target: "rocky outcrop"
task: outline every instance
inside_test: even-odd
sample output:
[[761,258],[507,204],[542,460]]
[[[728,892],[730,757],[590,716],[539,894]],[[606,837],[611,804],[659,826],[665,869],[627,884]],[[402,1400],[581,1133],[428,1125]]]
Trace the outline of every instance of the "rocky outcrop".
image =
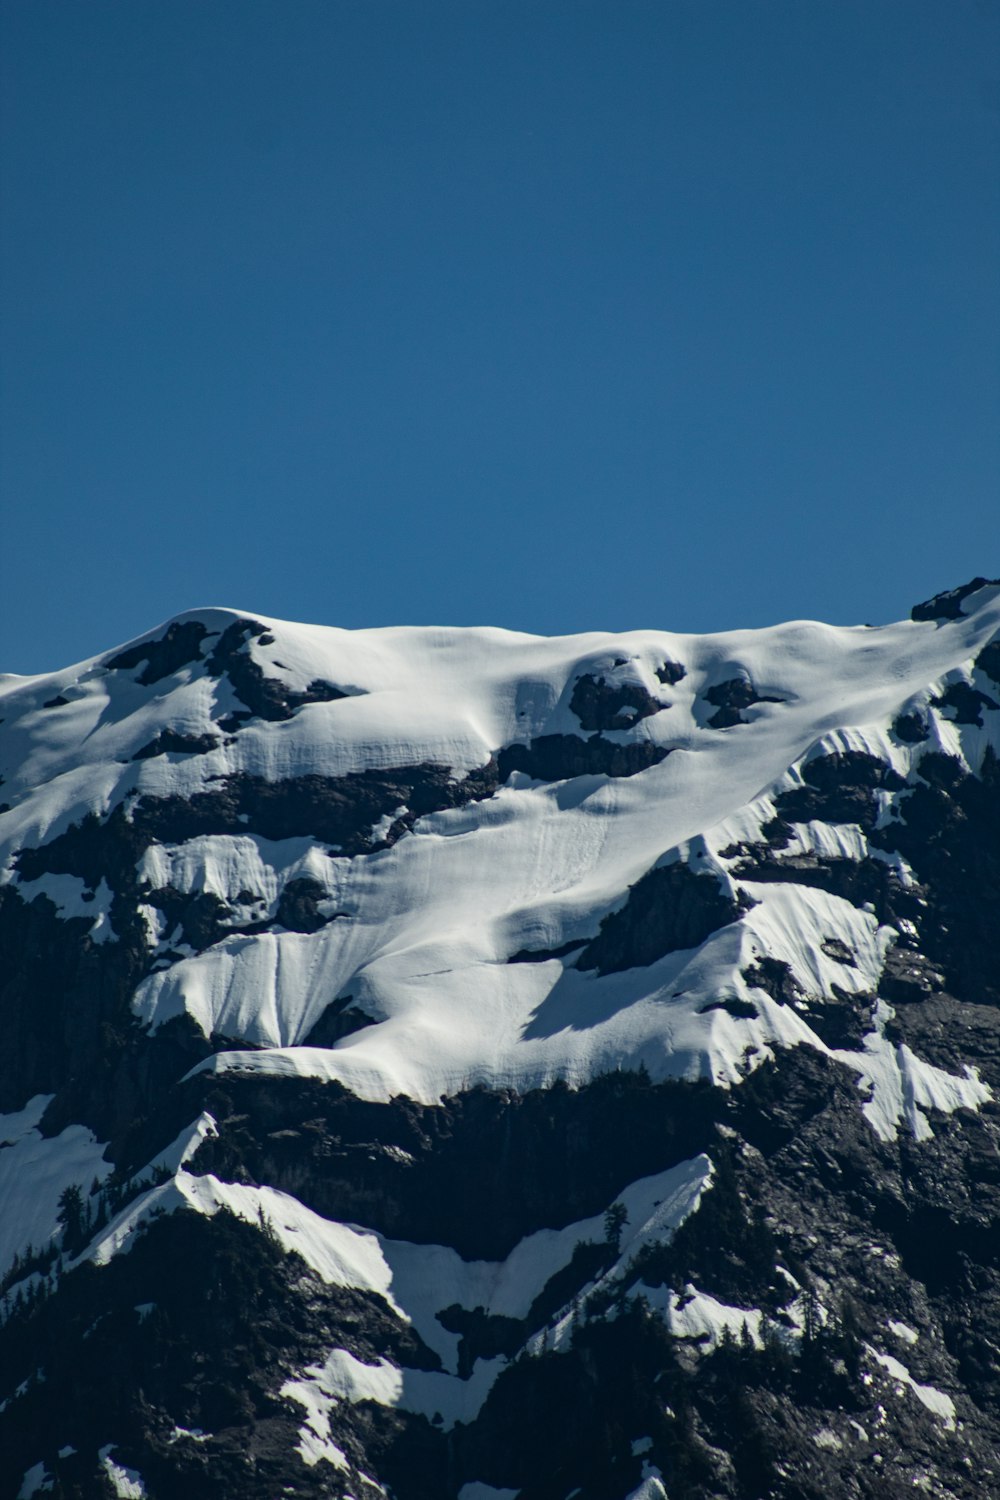
[[587,672],[576,679],[570,701],[570,709],[579,719],[585,731],[613,731],[631,728],[642,719],[657,713],[667,706],[656,699],[639,683],[632,681],[614,682]]
[[[888,711],[831,734],[818,689],[815,735],[728,804],[718,788],[754,753],[755,702],[801,702],[796,692],[761,698],[748,679],[672,661],[669,639],[553,669],[542,686],[434,730],[428,752],[369,746],[355,770],[315,704],[375,691],[354,667],[286,680],[264,624],[240,616],[216,631],[188,617],[98,666],[168,695],[203,674],[227,685],[200,722],[191,704],[143,709],[73,804],[16,789],[18,829],[0,891],[0,1181],[21,1140],[40,1200],[76,1150],[90,1166],[68,1182],[46,1242],[23,1245],[0,1271],[0,1496],[26,1488],[84,1500],[142,1488],[152,1498],[482,1500],[491,1491],[531,1500],[636,1500],[659,1485],[674,1500],[874,1500],[918,1492],[974,1500],[1000,1486],[1000,945],[1000,770],[993,643],[937,666],[918,695],[881,689]],[[444,1090],[373,1086],[388,1058],[404,1072],[425,1017],[405,1006],[414,988],[428,1007],[446,985],[450,1010],[432,1011],[436,1050],[475,1029],[481,1050]],[[196,1019],[201,989],[257,948],[268,957],[218,1030]],[[296,1045],[262,1045],[243,1013],[301,1000],[320,972]],[[666,706],[636,683],[643,671],[674,687],[691,673],[694,709],[667,746],[649,720]],[[925,605],[908,641],[963,628],[983,579]],[[695,837],[685,776],[701,745],[720,772]],[[135,999],[162,975],[178,976],[173,1010],[142,1022]],[[27,724],[55,723],[79,687],[45,688],[24,713]],[[513,1029],[531,1063],[515,1074],[502,1030],[522,993],[532,998]],[[446,890],[444,937],[421,926],[438,881]],[[530,825],[532,860],[515,864],[511,828]],[[583,735],[558,729],[568,682]],[[490,748],[484,727],[498,722],[524,737]],[[463,769],[443,763],[449,734],[462,749]],[[393,901],[366,906],[390,879]],[[354,1088],[334,1071],[353,1061]]]
[[717,730],[747,723],[743,710],[760,703],[778,703],[785,701],[779,697],[759,694],[747,675],[738,675],[707,688],[704,695],[706,700],[716,711],[707,718],[708,726]]
[[946,621],[960,618],[964,612],[963,605],[980,590],[986,587],[1000,585],[1000,580],[977,577],[962,586],[937,594],[929,600],[914,606],[911,611],[911,619],[915,621]]
[[630,888],[624,906],[603,919],[597,936],[586,946],[576,962],[577,969],[595,969],[602,975],[653,963],[672,952],[697,947],[722,927],[738,920],[751,903],[744,891],[732,896],[725,894],[713,874],[696,874],[683,862],[654,867]]

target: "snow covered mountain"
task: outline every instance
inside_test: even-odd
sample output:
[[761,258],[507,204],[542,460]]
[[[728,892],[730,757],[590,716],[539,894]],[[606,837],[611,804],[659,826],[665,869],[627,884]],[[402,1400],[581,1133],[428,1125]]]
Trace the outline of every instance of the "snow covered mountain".
[[619,1500],[988,1494],[1000,1487],[1000,587],[979,578],[882,629],[807,623],[699,638],[651,631],[547,639],[488,629],[338,631],[212,609],[185,614],[125,647],[55,674],[0,680],[0,1496],[377,1497],[418,1500]]

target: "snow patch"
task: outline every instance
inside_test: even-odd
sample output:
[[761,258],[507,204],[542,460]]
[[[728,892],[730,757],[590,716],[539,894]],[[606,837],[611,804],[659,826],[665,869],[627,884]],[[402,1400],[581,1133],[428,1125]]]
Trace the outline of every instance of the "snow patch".
[[859,1088],[871,1096],[863,1106],[863,1113],[882,1140],[895,1140],[901,1123],[905,1123],[918,1141],[932,1138],[933,1132],[924,1110],[931,1109],[950,1114],[960,1108],[976,1110],[992,1098],[992,1090],[979,1079],[977,1069],[966,1067],[964,1077],[958,1077],[921,1060],[904,1044],[893,1044],[885,1034],[885,1027],[895,1012],[883,1001],[879,1001],[875,1014],[875,1030],[865,1037],[862,1052],[838,1050],[830,1054],[859,1072]]
[[43,1462],[38,1462],[25,1473],[16,1500],[30,1500],[33,1496],[51,1491],[54,1487],[54,1477],[49,1474]]
[[507,1488],[497,1488],[480,1481],[473,1481],[463,1485],[458,1494],[458,1500],[517,1500],[519,1491]]
[[667,1287],[652,1288],[640,1283],[637,1289],[653,1308],[661,1312],[669,1330],[675,1338],[688,1339],[714,1350],[727,1332],[739,1342],[745,1327],[755,1349],[762,1349],[761,1324],[763,1315],[760,1309],[746,1309],[730,1306],[688,1284],[680,1295]]
[[111,1456],[116,1445],[110,1444],[99,1449],[98,1458],[119,1500],[145,1500],[147,1493],[144,1483],[139,1473],[116,1462]]
[[946,1430],[952,1431],[956,1430],[956,1413],[953,1400],[946,1394],[933,1387],[916,1382],[905,1365],[892,1356],[871,1350],[871,1354],[885,1369],[890,1376],[899,1383],[900,1387],[909,1387],[924,1406],[941,1421]]
[[627,1496],[625,1500],[668,1500],[667,1492],[662,1481],[662,1473],[652,1465],[644,1464],[644,1474],[640,1485]]
[[56,1137],[43,1137],[36,1127],[53,1095],[36,1095],[22,1111],[0,1116],[0,1146],[0,1273],[31,1246],[36,1250],[47,1250],[59,1236],[59,1200],[66,1187],[80,1186],[85,1207],[93,1180],[101,1181],[112,1172],[112,1165],[103,1159],[105,1146],[83,1125],[69,1125]]

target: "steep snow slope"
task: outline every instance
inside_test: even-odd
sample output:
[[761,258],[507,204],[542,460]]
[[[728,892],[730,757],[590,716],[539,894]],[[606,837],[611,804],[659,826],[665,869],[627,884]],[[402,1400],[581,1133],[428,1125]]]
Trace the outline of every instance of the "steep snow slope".
[[[0,998],[8,1042],[0,1069],[0,1200],[6,1324],[0,1328],[0,1410],[18,1421],[12,1492],[58,1479],[71,1493],[100,1494],[112,1469],[154,1494],[397,1494],[403,1500],[485,1492],[616,1500],[660,1486],[673,1496],[805,1495],[803,1475],[818,1463],[820,1493],[871,1493],[844,1411],[896,1392],[892,1484],[951,1484],[988,1470],[991,1341],[1000,1328],[994,1199],[999,1027],[1000,586],[979,580],[882,629],[805,623],[703,638],[648,631],[547,639],[494,630],[334,630],[203,609],[65,672],[0,680]],[[752,1443],[792,1446],[794,1478],[727,1436],[730,1366],[743,1328],[739,1384],[760,1390]],[[122,1391],[95,1405],[75,1371],[104,1352],[98,1326],[130,1348],[146,1407]],[[692,1428],[655,1394],[662,1380],[687,1412],[696,1364],[713,1395]],[[269,1349],[262,1350],[237,1295],[242,1277],[256,1286]],[[886,1342],[912,1318],[928,1330],[917,1354]],[[814,1433],[774,1435],[802,1403],[816,1410]],[[965,1345],[971,1296],[983,1298],[983,1348]],[[217,1367],[223,1399],[191,1378],[204,1360]],[[913,1420],[932,1458],[913,1458]],[[637,1382],[623,1406],[614,1370]],[[963,1430],[962,1457],[936,1446]],[[579,1380],[572,1420],[560,1391]]]
[[[726,988],[746,999],[740,969],[756,950],[781,955],[807,993],[873,990],[890,938],[871,915],[825,893],[741,887],[758,906],[731,933],[722,928],[696,954],[684,947],[651,966],[607,977],[549,962],[511,963],[512,956],[586,940],[652,866],[685,859],[734,899],[737,888],[720,854],[749,817],[759,838],[761,796],[801,784],[802,768],[818,757],[859,751],[889,765],[906,780],[928,746],[899,743],[890,723],[956,682],[979,682],[971,661],[1000,626],[1000,589],[980,590],[974,613],[948,622],[837,629],[808,623],[702,638],[643,633],[548,640],[493,631],[395,630],[349,632],[263,620],[244,657],[289,697],[326,682],[348,696],[301,705],[284,720],[219,725],[241,709],[230,680],[207,673],[199,656],[146,687],[114,662],[140,646],[3,689],[6,811],[0,821],[6,879],[17,878],[13,856],[24,843],[49,844],[87,814],[209,795],[247,777],[335,784],[354,774],[426,766],[447,768],[458,801],[465,779],[505,748],[560,734],[586,746],[572,692],[590,676],[613,702],[588,720],[606,742],[651,745],[668,756],[631,776],[584,775],[543,781],[515,769],[490,797],[418,815],[388,794],[371,809],[388,809],[358,833],[365,858],[338,853],[336,840],[267,839],[253,829],[254,812],[223,810],[214,821],[247,828],[145,846],[138,877],[152,889],[213,896],[251,926],[270,916],[272,929],[222,937],[204,952],[185,954],[161,909],[149,909],[149,932],[164,956],[135,993],[134,1013],[153,1029],[187,1011],[205,1034],[247,1041],[262,1052],[217,1054],[209,1065],[295,1072],[339,1080],[363,1098],[387,1099],[401,1092],[426,1103],[477,1083],[529,1089],[561,1076],[576,1084],[612,1067],[645,1065],[653,1075],[736,1080],[747,1056],[808,1037],[806,1021],[763,996],[752,1020],[702,1008]],[[323,1049],[303,1045],[331,1001],[350,993],[356,1008],[379,1024]],[[931,742],[978,770],[989,733],[930,709]],[[55,869],[23,882],[24,896],[48,895],[66,916],[84,913],[85,880]],[[320,888],[316,932],[282,930],[277,897],[296,879]],[[712,728],[712,690],[736,680],[760,696],[728,727]],[[203,631],[204,649],[243,617],[213,610],[182,617],[170,629]],[[168,735],[217,748],[134,757]],[[815,939],[820,928],[856,955],[853,967],[825,958]],[[92,897],[94,941],[108,932],[107,899]],[[667,662],[685,669],[669,687],[656,678]],[[974,1103],[975,1087],[954,1091],[955,1102]]]

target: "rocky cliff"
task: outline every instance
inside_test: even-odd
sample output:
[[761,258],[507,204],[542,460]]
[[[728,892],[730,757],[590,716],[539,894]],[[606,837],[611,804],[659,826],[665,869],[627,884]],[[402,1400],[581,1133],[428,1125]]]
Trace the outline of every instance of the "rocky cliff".
[[0,681],[0,1495],[456,1500],[749,1500],[926,1494],[976,1500],[1000,1487],[1000,584],[978,579],[885,628],[793,624],[711,637],[644,632],[545,639],[492,630],[335,631],[214,609],[187,614],[108,654],[49,676]]

